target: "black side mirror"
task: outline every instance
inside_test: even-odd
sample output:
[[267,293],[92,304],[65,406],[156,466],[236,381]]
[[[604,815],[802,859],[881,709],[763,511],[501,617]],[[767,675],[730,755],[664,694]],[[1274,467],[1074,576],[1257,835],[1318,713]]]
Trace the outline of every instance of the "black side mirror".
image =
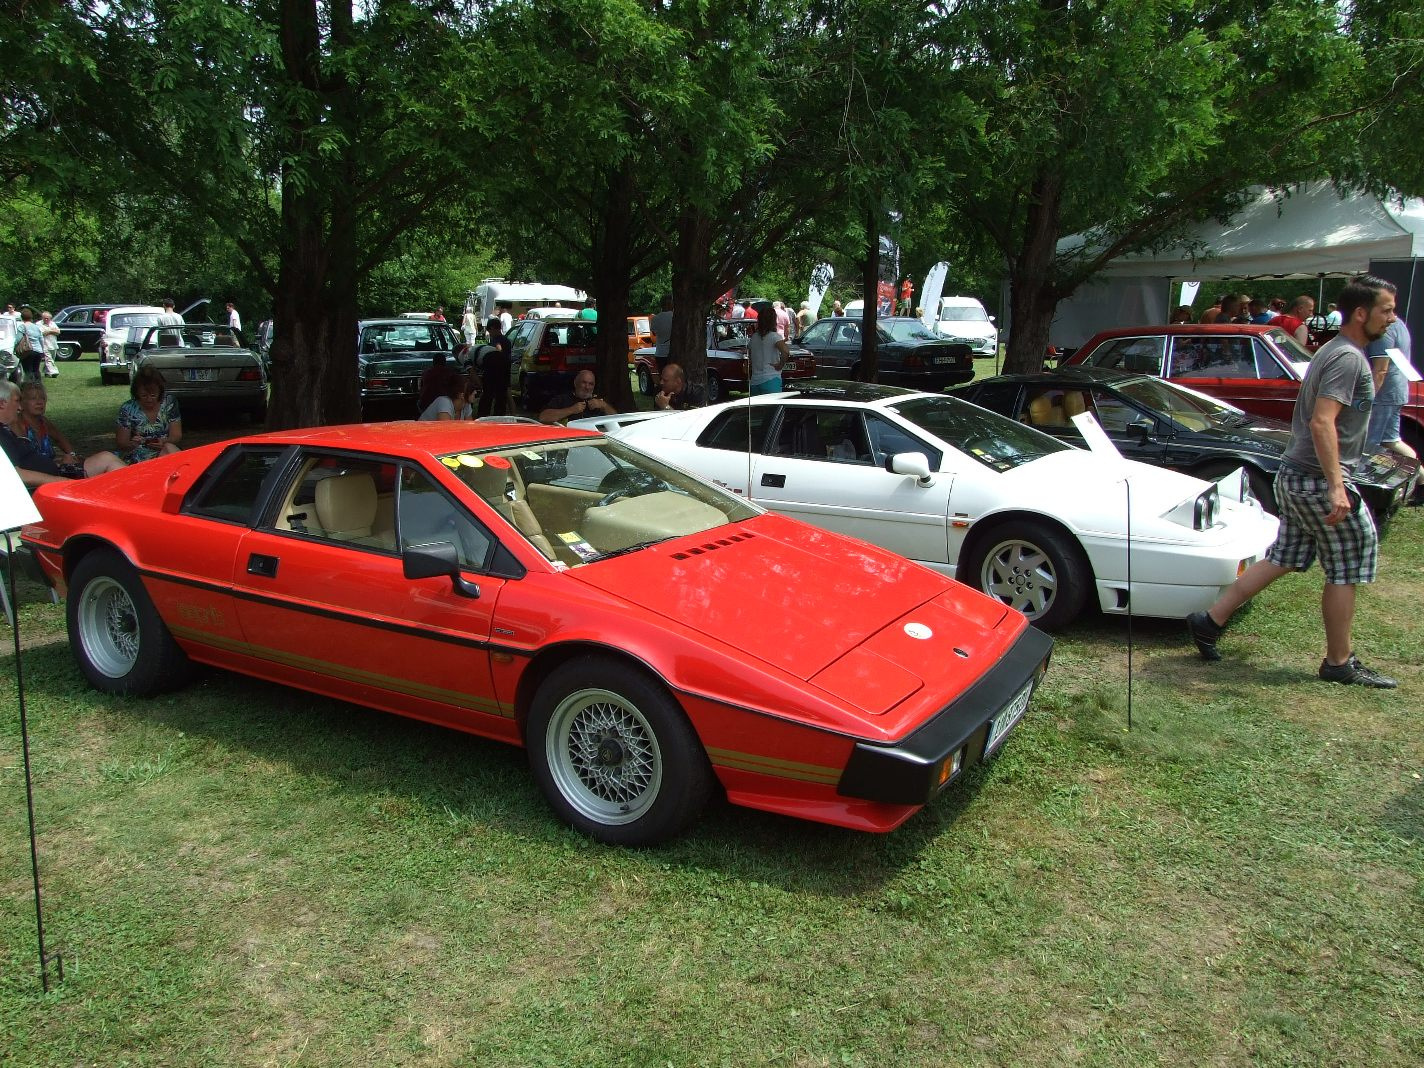
[[1146,445],[1155,432],[1155,426],[1152,420],[1142,419],[1127,424],[1127,431],[1137,436],[1141,444]]
[[463,578],[457,549],[452,542],[431,542],[408,547],[402,554],[403,573],[405,578],[415,580],[445,576],[450,577],[455,594],[476,600],[481,596],[479,586]]

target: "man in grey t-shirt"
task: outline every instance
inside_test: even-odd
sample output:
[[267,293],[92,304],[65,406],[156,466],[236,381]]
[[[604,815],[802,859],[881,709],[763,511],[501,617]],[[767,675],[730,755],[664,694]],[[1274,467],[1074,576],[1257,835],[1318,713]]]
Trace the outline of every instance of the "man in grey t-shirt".
[[1358,492],[1349,484],[1349,473],[1361,457],[1374,394],[1372,372],[1364,350],[1394,322],[1394,285],[1372,276],[1353,278],[1340,294],[1338,304],[1343,319],[1339,334],[1315,354],[1300,389],[1292,419],[1292,435],[1274,486],[1280,514],[1280,531],[1265,558],[1251,565],[1206,611],[1193,613],[1187,619],[1189,634],[1204,659],[1220,660],[1216,642],[1237,609],[1284,574],[1306,570],[1317,556],[1326,575],[1321,607],[1326,633],[1326,654],[1318,673],[1321,680],[1379,688],[1395,688],[1396,681],[1363,665],[1354,654],[1351,638],[1357,585],[1374,581],[1379,546],[1373,522]]

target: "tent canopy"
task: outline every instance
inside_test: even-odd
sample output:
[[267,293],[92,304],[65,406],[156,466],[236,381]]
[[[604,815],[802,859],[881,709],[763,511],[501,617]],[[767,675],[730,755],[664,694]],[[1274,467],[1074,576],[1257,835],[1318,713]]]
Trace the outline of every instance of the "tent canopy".
[[[1224,228],[1211,220],[1198,225],[1181,246],[1158,253],[1121,256],[1101,272],[1104,277],[1167,277],[1185,280],[1266,276],[1355,274],[1367,270],[1371,260],[1406,259],[1424,255],[1424,199],[1389,202],[1368,194],[1340,194],[1326,182],[1295,187],[1281,200],[1271,190],[1256,188],[1245,206]],[[1194,260],[1190,250],[1194,247],[1200,250]]]
[[[1410,310],[1411,330],[1420,311],[1411,307],[1408,295],[1421,280],[1412,268],[1424,254],[1424,200],[1389,201],[1367,194],[1340,194],[1326,182],[1295,187],[1282,199],[1269,189],[1254,188],[1242,210],[1225,226],[1209,221],[1196,226],[1179,246],[1162,252],[1120,256],[1058,306],[1049,339],[1058,346],[1078,346],[1102,328],[1165,322],[1179,282],[1229,278],[1353,275],[1393,261],[1404,266],[1401,306]],[[1084,238],[1079,234],[1059,242],[1061,252],[1084,245]]]

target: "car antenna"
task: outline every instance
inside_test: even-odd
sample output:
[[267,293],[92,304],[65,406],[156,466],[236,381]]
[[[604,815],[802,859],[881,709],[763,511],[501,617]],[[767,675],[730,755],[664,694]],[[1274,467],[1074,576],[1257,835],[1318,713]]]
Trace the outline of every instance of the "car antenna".
[[1130,477],[1124,477],[1126,520],[1126,557],[1127,607],[1127,680],[1126,702],[1127,730],[1132,731],[1133,696],[1134,620],[1134,611],[1132,599],[1132,567],[1133,551],[1132,547],[1131,494]]

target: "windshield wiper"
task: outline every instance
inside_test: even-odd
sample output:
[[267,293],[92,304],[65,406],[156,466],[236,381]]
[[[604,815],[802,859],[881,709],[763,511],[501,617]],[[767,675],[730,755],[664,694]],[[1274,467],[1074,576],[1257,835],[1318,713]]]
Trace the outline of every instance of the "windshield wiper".
[[595,562],[612,558],[651,547],[671,539],[667,537],[660,537],[635,543],[621,548],[608,551],[601,554],[596,558]]

